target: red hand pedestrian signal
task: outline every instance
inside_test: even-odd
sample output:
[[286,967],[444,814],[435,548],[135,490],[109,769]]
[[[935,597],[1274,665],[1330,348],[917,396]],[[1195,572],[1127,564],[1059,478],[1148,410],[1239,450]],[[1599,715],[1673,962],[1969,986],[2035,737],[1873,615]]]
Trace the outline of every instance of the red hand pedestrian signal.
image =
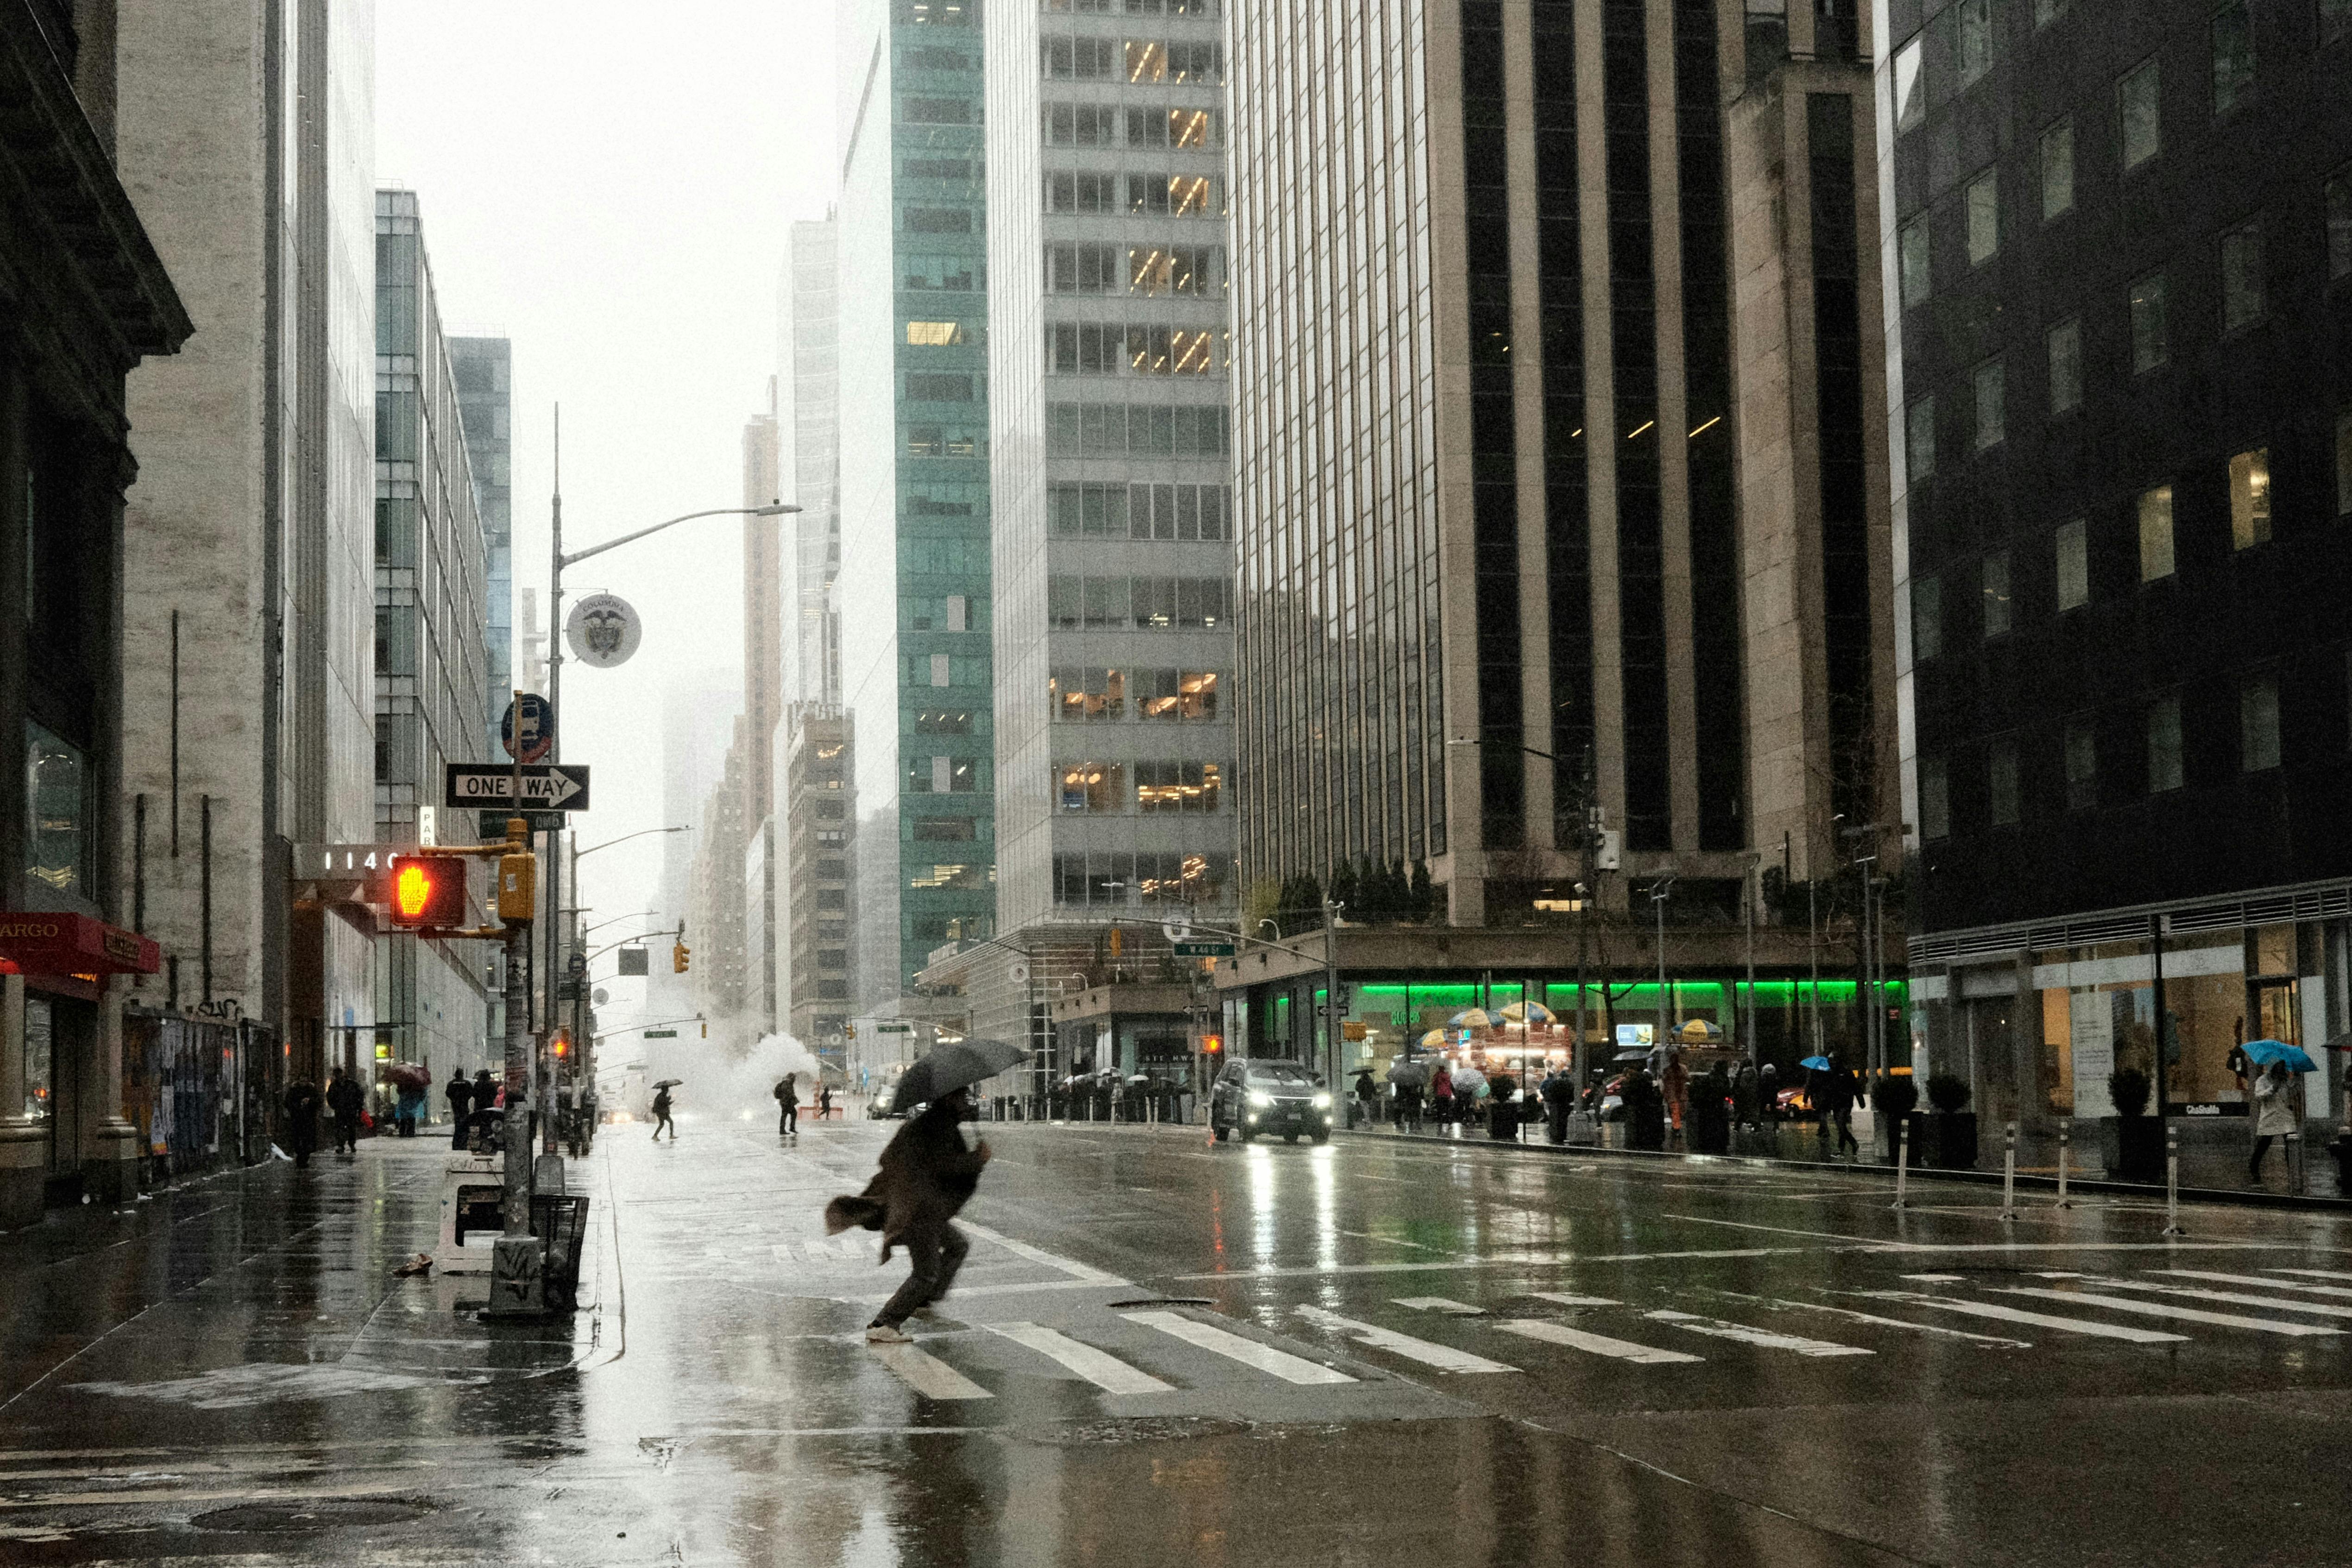
[[451,931],[463,929],[466,922],[466,863],[462,858],[439,857],[404,857],[394,863],[392,877],[391,913],[394,929],[406,931]]

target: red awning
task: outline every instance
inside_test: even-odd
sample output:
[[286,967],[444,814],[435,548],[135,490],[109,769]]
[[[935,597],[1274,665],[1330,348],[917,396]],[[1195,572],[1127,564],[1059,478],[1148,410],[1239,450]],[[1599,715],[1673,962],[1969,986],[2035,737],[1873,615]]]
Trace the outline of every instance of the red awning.
[[92,975],[157,973],[161,965],[160,947],[153,940],[81,914],[43,912],[0,912],[0,957],[13,962],[17,970],[28,975]]

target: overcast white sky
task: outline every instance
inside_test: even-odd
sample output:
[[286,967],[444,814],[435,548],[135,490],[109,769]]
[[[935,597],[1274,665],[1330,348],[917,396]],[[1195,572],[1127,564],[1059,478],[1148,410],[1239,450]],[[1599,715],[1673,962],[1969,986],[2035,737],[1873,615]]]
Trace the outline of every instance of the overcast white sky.
[[[515,562],[519,586],[546,587],[552,406],[562,403],[565,543],[574,549],[690,510],[740,504],[740,435],[747,417],[764,409],[776,356],[776,285],[787,223],[823,215],[835,191],[831,0],[378,0],[377,181],[415,190],[446,327],[452,332],[504,335],[513,340]],[[567,594],[606,589],[631,599],[646,622],[642,650],[621,670],[565,669],[563,756],[594,767],[595,809],[581,820],[583,847],[662,823],[660,701],[665,689],[721,668],[740,682],[740,522],[712,518],[573,569]],[[653,905],[663,839],[656,836],[594,858],[582,870],[597,920]],[[710,715],[722,748],[730,713]]]

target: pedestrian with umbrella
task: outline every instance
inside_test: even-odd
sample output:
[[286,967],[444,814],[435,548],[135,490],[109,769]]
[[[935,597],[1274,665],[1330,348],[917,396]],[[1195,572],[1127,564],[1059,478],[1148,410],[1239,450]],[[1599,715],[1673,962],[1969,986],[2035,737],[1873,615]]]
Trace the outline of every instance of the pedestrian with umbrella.
[[2302,1120],[2294,1075],[2315,1070],[2315,1065],[2300,1047],[2267,1038],[2248,1043],[2238,1048],[2249,1065],[2255,1139],[2249,1167],[2250,1180],[2260,1184],[2268,1149],[2275,1139],[2297,1132]]
[[1398,1061],[1390,1068],[1387,1077],[1391,1088],[1391,1113],[1394,1128],[1401,1133],[1410,1131],[1417,1132],[1421,1130],[1424,1089],[1430,1079],[1429,1064],[1407,1059]]
[[866,1329],[866,1341],[882,1345],[910,1342],[901,1325],[911,1316],[946,1297],[969,1250],[969,1243],[951,1222],[972,1194],[992,1152],[985,1141],[968,1148],[959,1128],[971,1114],[970,1087],[1026,1059],[1021,1046],[987,1039],[969,1039],[938,1047],[908,1068],[899,1081],[894,1104],[923,1107],[893,1138],[881,1155],[877,1173],[861,1194],[838,1196],[825,1206],[828,1235],[856,1226],[882,1232],[881,1261],[887,1262],[895,1247],[904,1245],[910,1256],[910,1274]]
[[651,1107],[656,1121],[652,1136],[654,1141],[659,1142],[663,1128],[668,1128],[673,1145],[677,1139],[677,1131],[672,1119],[673,1100],[669,1089],[681,1084],[682,1080],[673,1079],[663,1079],[655,1084],[656,1092]]

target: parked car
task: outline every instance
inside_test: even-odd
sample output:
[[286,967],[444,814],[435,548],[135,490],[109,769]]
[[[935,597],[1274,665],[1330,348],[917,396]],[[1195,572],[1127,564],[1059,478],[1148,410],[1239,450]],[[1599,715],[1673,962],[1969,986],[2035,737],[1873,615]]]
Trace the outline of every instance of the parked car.
[[1314,1075],[1296,1061],[1276,1058],[1245,1058],[1228,1061],[1212,1089],[1209,1125],[1220,1142],[1237,1131],[1244,1143],[1259,1133],[1281,1132],[1286,1142],[1294,1142],[1304,1133],[1318,1143],[1328,1140],[1333,1121],[1333,1096]]

